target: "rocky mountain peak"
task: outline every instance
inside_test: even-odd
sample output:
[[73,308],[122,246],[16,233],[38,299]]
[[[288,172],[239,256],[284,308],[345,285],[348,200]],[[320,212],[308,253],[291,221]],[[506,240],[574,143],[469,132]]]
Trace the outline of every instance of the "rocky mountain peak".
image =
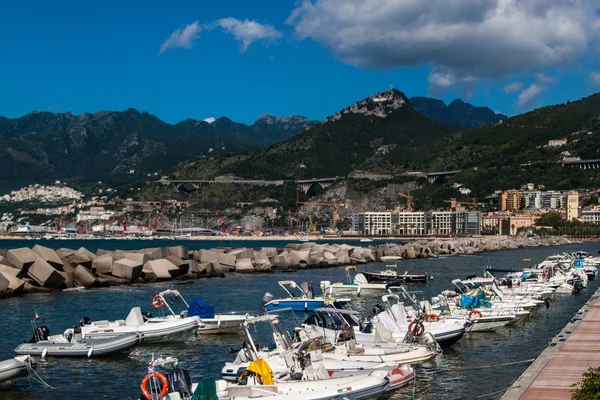
[[327,119],[327,121],[333,121],[339,119],[344,115],[350,113],[376,116],[381,118],[385,118],[392,112],[408,104],[408,100],[404,94],[396,89],[386,91],[377,93],[353,104],[336,113]]

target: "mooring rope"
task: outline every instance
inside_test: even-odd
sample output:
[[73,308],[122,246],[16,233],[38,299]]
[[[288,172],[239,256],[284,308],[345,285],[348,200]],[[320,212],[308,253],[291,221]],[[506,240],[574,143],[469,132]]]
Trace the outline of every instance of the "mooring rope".
[[530,363],[536,360],[533,358],[531,359],[530,359],[519,361],[503,363],[487,365],[470,367],[460,368],[447,369],[439,371],[441,373],[448,372],[452,372],[468,370],[479,369],[483,369],[499,367],[506,366],[521,364]]

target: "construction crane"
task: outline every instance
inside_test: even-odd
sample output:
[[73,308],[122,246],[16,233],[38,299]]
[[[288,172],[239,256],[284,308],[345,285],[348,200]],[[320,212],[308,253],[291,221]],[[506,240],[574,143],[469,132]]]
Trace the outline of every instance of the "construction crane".
[[296,201],[296,215],[297,231],[298,233],[300,228],[299,226],[298,209],[300,204],[314,205],[321,206],[326,206],[333,207],[332,220],[332,230],[336,230],[339,219],[339,215],[338,211],[340,207],[344,207],[345,204],[335,202],[331,203],[319,202],[304,202]]
[[468,206],[477,207],[480,205],[476,200],[476,198],[472,198],[472,201],[459,201],[458,202],[456,198],[452,198],[449,200],[444,200],[445,203],[450,203],[450,207],[451,209],[455,209],[459,207],[462,207],[466,205]]
[[407,199],[407,204],[406,211],[411,212],[412,210],[412,197],[410,193],[410,191],[408,191],[407,194],[402,193],[398,193],[398,196],[402,197]]

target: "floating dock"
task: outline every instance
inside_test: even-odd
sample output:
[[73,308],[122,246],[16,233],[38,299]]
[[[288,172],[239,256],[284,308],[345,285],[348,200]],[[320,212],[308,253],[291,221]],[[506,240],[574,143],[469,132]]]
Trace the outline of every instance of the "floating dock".
[[600,367],[600,288],[594,294],[552,341],[546,349],[514,383],[504,395],[501,400],[570,400],[575,387],[582,379],[582,375],[591,367]]

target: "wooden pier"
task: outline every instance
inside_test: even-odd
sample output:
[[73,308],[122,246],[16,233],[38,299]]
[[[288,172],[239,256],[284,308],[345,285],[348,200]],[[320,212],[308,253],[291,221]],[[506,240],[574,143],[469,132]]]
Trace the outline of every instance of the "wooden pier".
[[600,367],[600,288],[594,294],[552,341],[548,347],[511,387],[501,399],[506,400],[570,400],[574,389],[582,379],[582,375],[591,367]]

